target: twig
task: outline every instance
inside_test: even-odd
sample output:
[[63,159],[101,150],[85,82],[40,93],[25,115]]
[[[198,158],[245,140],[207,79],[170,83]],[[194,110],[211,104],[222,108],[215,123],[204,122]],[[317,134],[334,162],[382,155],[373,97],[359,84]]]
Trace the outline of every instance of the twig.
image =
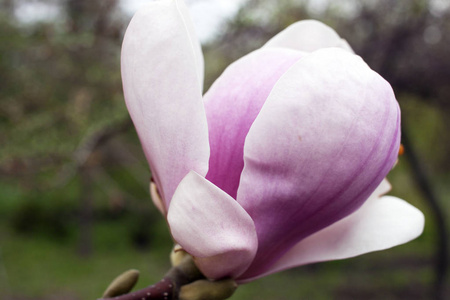
[[[106,298],[106,299],[123,300],[173,300],[178,299],[178,294],[176,291],[175,285],[171,278],[166,277],[159,281],[158,283],[135,292],[130,293],[112,298]],[[104,298],[98,300],[105,300]]]
[[171,268],[161,281],[155,284],[140,290],[126,294],[114,296],[113,298],[103,298],[98,300],[114,299],[117,300],[178,300],[181,287],[186,284],[205,278],[201,272],[199,271],[190,255],[186,255],[179,264]]

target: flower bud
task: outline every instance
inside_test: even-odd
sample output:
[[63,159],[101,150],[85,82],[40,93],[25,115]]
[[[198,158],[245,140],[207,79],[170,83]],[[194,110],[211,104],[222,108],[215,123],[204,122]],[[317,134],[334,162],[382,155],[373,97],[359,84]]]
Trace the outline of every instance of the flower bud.
[[180,295],[178,300],[222,300],[227,299],[232,296],[236,289],[237,285],[235,281],[231,279],[227,279],[223,280],[216,281],[202,280],[198,280],[190,284],[185,285],[181,287]]
[[103,298],[110,298],[128,293],[134,287],[138,280],[139,276],[139,271],[133,269],[125,272],[120,275],[114,279],[108,287],[103,294]]
[[189,255],[180,245],[176,244],[170,254],[170,260],[173,267],[177,266],[182,262],[185,257]]

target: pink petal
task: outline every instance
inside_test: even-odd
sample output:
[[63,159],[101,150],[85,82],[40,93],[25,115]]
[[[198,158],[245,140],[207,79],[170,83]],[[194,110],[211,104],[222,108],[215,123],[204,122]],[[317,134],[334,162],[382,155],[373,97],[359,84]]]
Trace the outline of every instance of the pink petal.
[[273,86],[283,73],[301,57],[302,53],[287,49],[266,49],[253,52],[230,65],[214,84],[204,97],[209,130],[209,137],[211,152],[208,175],[205,177],[233,197],[236,197],[239,180],[244,164],[243,157],[244,142],[249,129],[267,98]]
[[166,207],[169,203],[176,187],[181,180],[191,169],[201,174],[206,175],[209,157],[209,150],[206,117],[202,101],[201,78],[203,72],[201,68],[203,63],[198,42],[192,38],[191,24],[182,1],[162,1],[153,2],[134,16],[126,32],[122,49],[122,80],[127,107],[135,125],[154,178]]
[[358,209],[385,177],[397,159],[400,135],[399,128],[400,118],[398,105],[390,85],[381,77],[370,69],[359,57],[337,48],[325,48],[312,53],[304,57],[292,67],[278,81],[248,134],[244,149],[244,167],[238,192],[237,199],[254,220],[258,236],[258,251],[254,261],[243,277],[250,278],[264,272],[287,251],[301,240],[343,218]]
[[338,47],[346,50],[350,52],[354,52],[345,40],[340,38],[338,34],[330,27],[316,20],[302,20],[291,25],[275,36],[262,47],[280,47],[293,49],[308,52],[312,52],[319,49],[329,47]]
[[257,247],[257,239],[253,221],[245,211],[234,199],[201,176],[194,172],[190,172],[181,182],[176,191],[172,200],[167,217],[173,237],[187,252],[194,256],[197,265],[207,278],[217,279],[225,277],[236,277],[246,270],[255,255]]
[[[256,277],[265,276],[283,270],[307,264],[319,262],[349,258],[371,252],[387,249],[413,240],[422,233],[424,226],[424,216],[419,210],[401,199],[390,196],[379,197],[373,195],[359,210],[345,218],[318,232],[308,237],[293,247],[282,257],[265,273],[260,274]],[[246,278],[242,281],[249,281],[257,278]]]

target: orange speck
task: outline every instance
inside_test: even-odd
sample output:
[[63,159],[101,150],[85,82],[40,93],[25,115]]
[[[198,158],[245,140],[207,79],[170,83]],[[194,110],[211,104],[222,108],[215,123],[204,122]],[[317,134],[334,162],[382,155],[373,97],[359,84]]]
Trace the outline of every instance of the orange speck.
[[398,155],[401,156],[404,154],[405,150],[403,144],[400,144]]

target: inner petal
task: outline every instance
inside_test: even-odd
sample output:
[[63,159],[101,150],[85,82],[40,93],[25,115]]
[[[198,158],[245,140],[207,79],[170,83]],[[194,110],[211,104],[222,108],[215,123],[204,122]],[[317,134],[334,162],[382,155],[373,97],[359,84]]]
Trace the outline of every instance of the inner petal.
[[237,189],[239,185],[240,175],[244,166],[243,151],[245,139],[250,128],[278,79],[296,62],[305,54],[301,52],[289,49],[275,48],[255,51],[237,61],[228,67],[216,81],[204,97],[209,134],[210,150],[209,170],[206,178],[231,196],[236,199]]
[[241,176],[237,199],[254,221],[258,236],[258,253],[243,278],[252,278],[264,273],[293,246],[303,239],[356,211],[365,201],[393,166],[397,158],[400,136],[400,111],[391,87],[382,77],[373,71],[357,56],[337,48],[329,48],[316,51],[303,58],[288,70],[277,82],[246,137],[244,153],[245,166]]

